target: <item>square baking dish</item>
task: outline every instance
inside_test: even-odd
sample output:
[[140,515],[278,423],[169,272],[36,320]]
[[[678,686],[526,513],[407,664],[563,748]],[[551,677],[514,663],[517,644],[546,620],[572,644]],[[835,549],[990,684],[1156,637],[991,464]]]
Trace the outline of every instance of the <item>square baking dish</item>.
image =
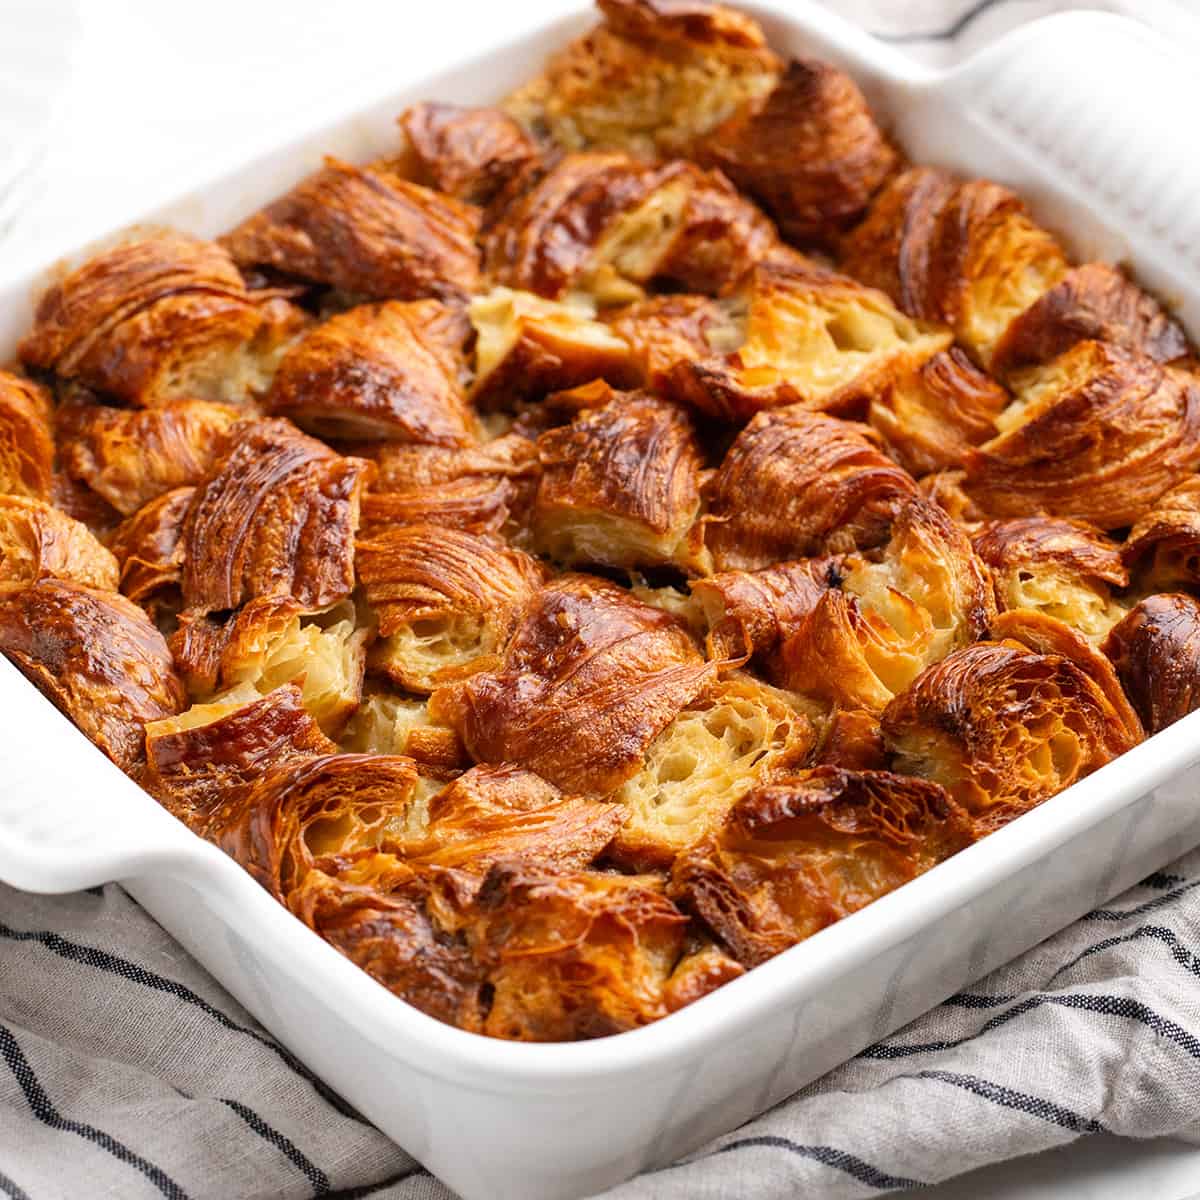
[[[361,1112],[468,1200],[572,1200],[674,1159],[743,1122],[1200,842],[1200,712],[1186,718],[1015,822],[884,898],[655,1025],[592,1042],[546,1045],[498,1042],[443,1025],[399,1000],[292,917],[231,859],[187,830],[105,758],[6,661],[0,659],[0,880],[32,891],[67,891],[116,879],[277,1037]],[[1027,26],[948,74],[929,71],[812,4],[793,0],[741,5],[762,23],[778,52],[827,57],[854,75],[883,121],[914,159],[1004,181],[1027,198],[1037,219],[1060,235],[1075,257],[1123,261],[1200,333],[1200,162],[1183,129],[1200,91],[1188,64],[1142,26],[1102,14],[1068,13]],[[130,217],[212,237],[290,186],[330,152],[353,161],[372,157],[395,145],[394,118],[409,102],[425,98],[471,103],[492,102],[534,71],[548,53],[592,23],[592,15],[572,2],[567,15],[511,39],[526,15],[498,12],[485,22],[498,32],[486,54],[398,89],[392,81],[368,81],[333,110],[304,117],[250,160],[203,172],[174,196]],[[0,362],[10,361],[51,263],[0,269]],[[492,35],[475,27],[473,45]]]

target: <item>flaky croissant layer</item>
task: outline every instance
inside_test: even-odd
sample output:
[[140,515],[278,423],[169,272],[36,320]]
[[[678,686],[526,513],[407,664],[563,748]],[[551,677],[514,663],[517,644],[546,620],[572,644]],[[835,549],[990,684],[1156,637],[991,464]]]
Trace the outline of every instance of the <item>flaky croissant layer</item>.
[[1008,187],[906,162],[852,79],[829,62],[780,59],[752,18],[711,0],[596,0],[600,19],[497,107],[414,104],[378,159],[301,164],[295,185],[214,241],[154,230],[106,247],[47,288],[12,369],[0,371],[0,650],[108,756],[197,834],[214,841],[295,916],[398,997],[436,1019],[487,1036],[539,1042],[607,1036],[658,1020],[910,881],[1200,706],[1200,378],[1183,328],[1121,268],[1077,263]]

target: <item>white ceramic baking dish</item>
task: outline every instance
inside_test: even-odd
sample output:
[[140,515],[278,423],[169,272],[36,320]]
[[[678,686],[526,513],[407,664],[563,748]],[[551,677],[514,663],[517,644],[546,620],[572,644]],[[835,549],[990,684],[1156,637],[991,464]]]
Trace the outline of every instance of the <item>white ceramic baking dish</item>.
[[[21,888],[54,893],[117,879],[285,1044],[369,1118],[468,1200],[564,1200],[592,1193],[645,1168],[672,1160],[756,1114],[1200,841],[1200,712],[1186,719],[1016,822],[908,885],[655,1026],[590,1043],[530,1046],[489,1040],[439,1024],[395,998],[294,919],[219,850],[195,837],[115,768],[7,663],[0,659],[0,878]],[[1200,332],[1200,162],[1187,129],[1200,91],[1193,67],[1139,26],[1098,14],[1068,14],[1030,25],[949,74],[932,74],[808,2],[772,0],[751,6],[780,51],[823,55],[850,69],[912,157],[999,179],[1016,187],[1077,254],[1126,260]],[[496,99],[593,18],[571,3],[569,16],[509,41],[522,14],[504,5],[504,34],[486,56],[399,88],[380,80],[341,100],[341,113],[300,121],[267,152],[190,184],[177,198],[134,216],[212,236],[311,170],[325,151],[360,160],[395,146],[394,116],[410,101],[426,97],[477,103]],[[9,359],[48,269],[44,261],[0,280],[0,363]]]

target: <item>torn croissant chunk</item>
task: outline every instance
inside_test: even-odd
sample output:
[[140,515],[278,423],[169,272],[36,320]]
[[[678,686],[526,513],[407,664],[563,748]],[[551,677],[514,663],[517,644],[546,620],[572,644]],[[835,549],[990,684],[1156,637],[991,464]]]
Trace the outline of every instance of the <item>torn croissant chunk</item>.
[[114,590],[118,585],[119,567],[113,554],[99,542],[86,526],[44,501],[13,495],[0,494],[0,591],[48,577],[72,581],[102,590]]
[[178,397],[245,403],[264,391],[281,353],[307,322],[306,314],[275,292],[251,293],[231,257],[220,245],[174,233],[160,233],[117,246],[92,258],[47,291],[38,305],[34,328],[19,345],[23,362],[137,405],[152,406]]
[[694,525],[700,509],[701,448],[688,410],[647,393],[609,393],[601,406],[583,411],[569,424],[543,433],[537,442],[541,473],[532,515],[533,542],[540,552],[565,565],[602,565],[632,568],[674,564],[686,571],[703,572],[707,566],[700,530]]
[[372,666],[409,691],[429,693],[440,684],[495,660],[502,652],[521,612],[543,581],[543,568],[525,552],[461,531],[416,523],[385,531],[358,543],[357,567],[365,598],[376,615],[380,639],[371,654]]
[[1007,823],[1131,748],[1141,738],[1085,669],[1061,655],[1035,653],[1015,641],[981,642],[956,651],[923,672],[883,713],[881,729],[899,770],[939,782],[971,815],[977,829],[984,833]]
[[702,138],[743,107],[769,92],[781,73],[781,61],[768,49],[763,33],[754,20],[724,5],[698,0],[682,3],[659,0],[602,0],[603,23],[552,57],[543,73],[508,98],[504,107],[528,128],[572,150],[594,147],[620,148],[647,158],[688,153]]
[[41,499],[50,498],[56,444],[51,429],[52,403],[48,391],[36,383],[7,371],[0,370],[0,493],[20,495]]
[[754,789],[735,804],[717,832],[678,858],[672,871],[671,894],[701,918],[733,956],[747,966],[757,965],[936,865],[975,840],[969,817],[938,783],[885,771],[854,771],[824,765]]
[[583,575],[567,575],[545,586],[530,602],[506,650],[502,665],[438,689],[431,698],[430,713],[457,729],[471,755],[483,762],[514,761],[567,790],[593,796],[605,795],[636,773],[652,740],[715,679],[716,665],[704,661],[688,630],[672,615],[643,603],[610,582]]

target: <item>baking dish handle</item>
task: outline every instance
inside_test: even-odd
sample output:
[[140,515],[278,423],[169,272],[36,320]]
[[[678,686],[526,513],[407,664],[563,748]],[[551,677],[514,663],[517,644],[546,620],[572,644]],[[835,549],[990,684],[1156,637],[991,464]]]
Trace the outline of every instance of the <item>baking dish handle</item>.
[[[1004,141],[1014,156],[1036,165],[1029,190],[1037,201],[1037,177],[1051,176],[1079,207],[1095,213],[1107,228],[1121,230],[1123,243],[1117,256],[1137,262],[1139,274],[1171,300],[1180,293],[1200,289],[1200,161],[1191,124],[1200,92],[1193,53],[1200,53],[1200,22],[1183,25],[1169,38],[1134,19],[1110,13],[1077,11],[1054,14],[1019,28],[929,84],[930,99],[944,106],[947,100]],[[1194,322],[1200,314],[1180,313]],[[1062,232],[1076,233],[1068,222]]]
[[5,660],[0,657],[0,710],[4,716],[0,754],[0,881],[29,892],[55,893],[71,891],[136,876],[153,869],[196,880],[227,861],[218,849],[197,837],[116,767]]

